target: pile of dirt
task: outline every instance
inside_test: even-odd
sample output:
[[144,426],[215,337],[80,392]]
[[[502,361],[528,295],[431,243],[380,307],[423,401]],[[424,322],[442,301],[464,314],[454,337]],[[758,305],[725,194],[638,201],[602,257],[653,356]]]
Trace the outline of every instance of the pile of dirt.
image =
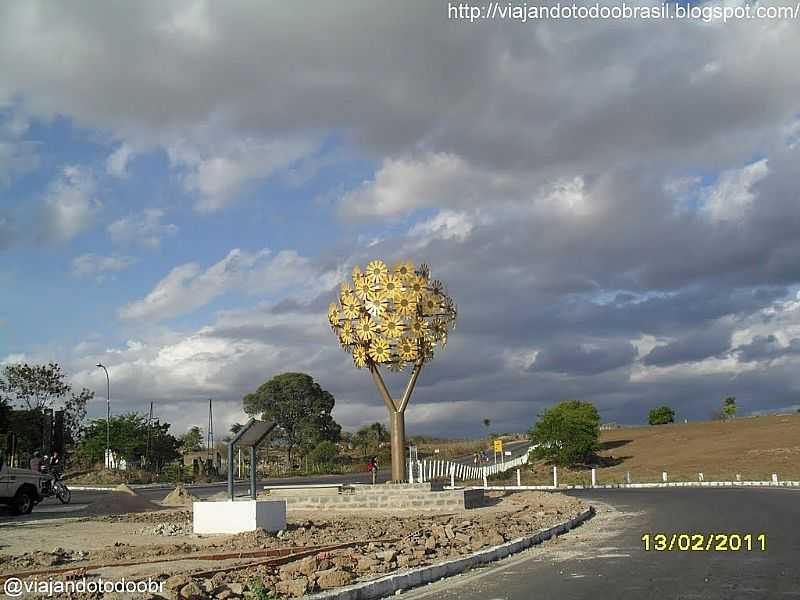
[[135,512],[152,511],[161,510],[161,507],[140,496],[132,489],[124,484],[122,484],[114,489],[110,494],[105,494],[89,506],[88,510],[95,515],[120,514]]
[[190,507],[192,506],[193,502],[199,499],[190,493],[183,485],[179,484],[161,501],[161,504],[167,506]]

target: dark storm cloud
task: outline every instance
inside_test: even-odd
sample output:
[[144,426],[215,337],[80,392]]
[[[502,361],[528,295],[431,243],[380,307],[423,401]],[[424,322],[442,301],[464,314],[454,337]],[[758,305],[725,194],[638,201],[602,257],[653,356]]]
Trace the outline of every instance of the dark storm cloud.
[[765,336],[761,335],[755,337],[750,343],[742,345],[736,348],[735,351],[740,360],[747,362],[770,360],[792,355],[800,355],[800,338],[794,338],[789,341],[788,345],[784,346],[773,333]]
[[531,368],[537,370],[576,375],[594,375],[631,364],[637,354],[635,347],[628,342],[612,342],[604,342],[600,347],[593,348],[578,344],[557,344],[549,346],[539,352],[535,362]]
[[642,359],[643,364],[651,366],[667,366],[687,362],[701,361],[707,358],[724,355],[730,348],[731,336],[731,329],[715,328],[704,331],[696,331],[689,334],[665,345],[656,347]]

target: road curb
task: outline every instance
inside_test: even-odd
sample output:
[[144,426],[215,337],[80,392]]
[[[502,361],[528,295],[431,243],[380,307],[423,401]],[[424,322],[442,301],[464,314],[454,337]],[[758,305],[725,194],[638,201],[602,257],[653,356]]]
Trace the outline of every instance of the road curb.
[[319,593],[303,597],[309,600],[374,600],[395,594],[399,590],[406,590],[462,573],[474,567],[496,561],[541,543],[553,537],[567,532],[595,515],[595,508],[590,508],[569,520],[527,536],[473,553],[464,557],[433,565],[413,569],[400,573],[330,591]]
[[525,490],[548,491],[581,490],[604,489],[640,489],[663,488],[681,488],[685,487],[698,488],[704,487],[721,488],[752,487],[771,487],[775,488],[790,487],[800,487],[800,481],[737,481],[733,482],[681,482],[614,484],[582,485],[540,486],[480,486],[483,490],[492,491],[512,491]]

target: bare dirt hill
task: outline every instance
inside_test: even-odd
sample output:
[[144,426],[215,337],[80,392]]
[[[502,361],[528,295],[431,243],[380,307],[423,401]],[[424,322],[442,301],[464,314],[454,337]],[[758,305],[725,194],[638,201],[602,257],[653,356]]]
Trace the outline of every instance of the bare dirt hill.
[[[777,473],[781,480],[800,480],[800,414],[738,418],[731,421],[718,421],[682,423],[611,430],[601,432],[601,464],[597,466],[599,482],[621,483],[629,471],[634,482],[660,481],[662,471],[667,471],[670,481],[697,481],[699,472],[703,472],[705,481],[720,480],[735,480],[736,474],[741,474],[743,480],[769,480],[772,473]],[[561,470],[559,477],[561,483],[587,483],[590,479],[589,470]],[[529,482],[550,483],[551,467],[538,463],[533,472],[526,477]]]

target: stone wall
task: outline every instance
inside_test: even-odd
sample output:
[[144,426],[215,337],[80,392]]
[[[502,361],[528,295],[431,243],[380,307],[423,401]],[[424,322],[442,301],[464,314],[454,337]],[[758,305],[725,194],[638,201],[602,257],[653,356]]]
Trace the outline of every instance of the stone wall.
[[397,484],[345,486],[324,490],[294,488],[290,490],[282,490],[278,487],[270,489],[268,498],[286,500],[287,510],[329,510],[333,511],[398,510],[431,511],[444,512],[476,508],[483,505],[484,493],[482,489],[466,489],[444,490],[440,486],[432,488],[430,483],[423,484]]

